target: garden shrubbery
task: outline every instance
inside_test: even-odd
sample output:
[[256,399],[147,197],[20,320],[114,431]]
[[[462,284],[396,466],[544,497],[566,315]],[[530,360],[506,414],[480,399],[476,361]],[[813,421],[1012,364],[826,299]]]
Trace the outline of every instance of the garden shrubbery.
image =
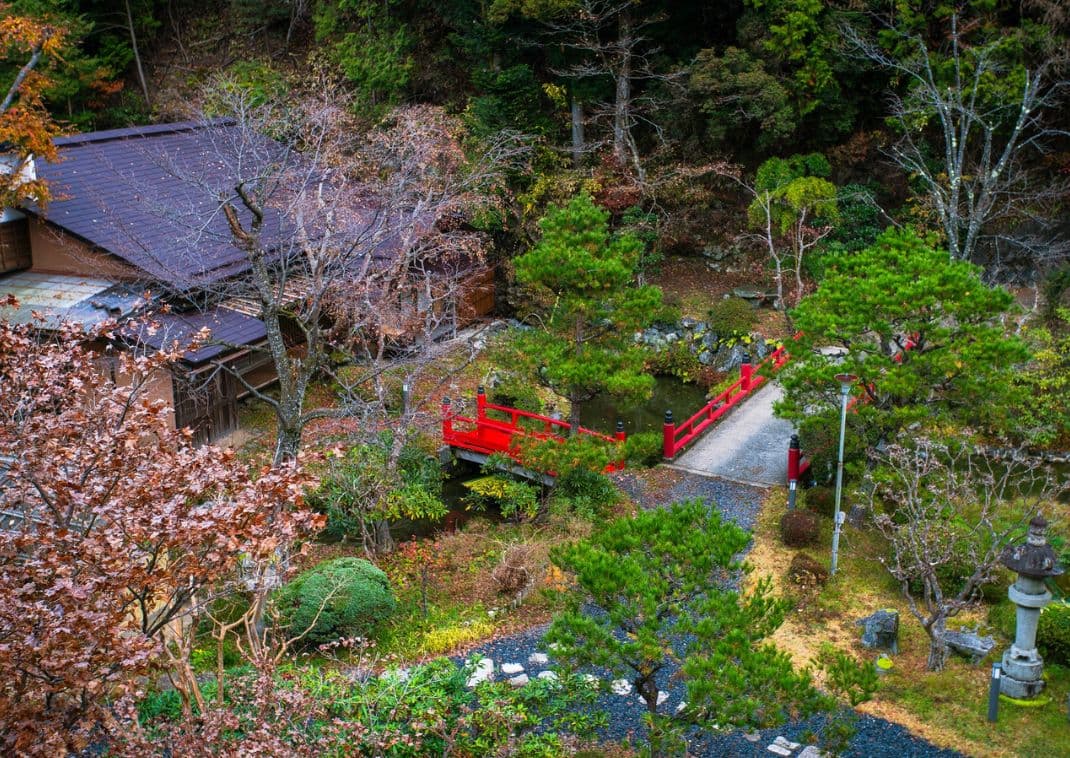
[[790,547],[804,547],[812,544],[817,540],[819,526],[817,517],[814,513],[801,509],[794,509],[786,512],[782,517],[780,523],[781,536],[784,544]]
[[386,574],[365,559],[344,557],[323,562],[299,575],[275,593],[274,602],[280,623],[292,636],[307,633],[303,641],[311,647],[343,638],[368,635],[395,610],[396,603]]
[[716,303],[710,308],[708,316],[710,327],[714,332],[723,337],[737,336],[748,333],[756,323],[757,314],[753,306],[743,298],[731,297],[723,299]]
[[1045,661],[1066,665],[1070,665],[1070,603],[1064,601],[1053,603],[1043,609],[1040,615],[1037,632],[1037,641],[1038,647]]
[[627,438],[624,445],[624,456],[628,466],[651,467],[662,462],[664,449],[663,444],[663,436],[656,432],[642,432],[631,435]]

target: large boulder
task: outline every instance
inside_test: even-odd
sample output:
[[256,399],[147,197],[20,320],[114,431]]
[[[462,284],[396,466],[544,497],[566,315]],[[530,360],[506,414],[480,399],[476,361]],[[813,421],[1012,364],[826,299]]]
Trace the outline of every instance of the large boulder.
[[962,631],[949,631],[944,633],[944,641],[951,650],[969,659],[972,663],[976,663],[986,658],[995,646],[995,641],[992,637],[979,635],[976,631]]
[[863,628],[862,645],[867,648],[885,650],[894,654],[898,652],[899,612],[893,609],[881,609],[855,623]]

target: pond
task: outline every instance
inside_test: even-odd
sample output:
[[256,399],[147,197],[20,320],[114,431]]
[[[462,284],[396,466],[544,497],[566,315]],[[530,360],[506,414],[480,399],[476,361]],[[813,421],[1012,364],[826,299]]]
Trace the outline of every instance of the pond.
[[649,399],[636,406],[624,406],[605,396],[586,402],[581,409],[581,423],[584,427],[607,434],[613,433],[617,419],[624,422],[625,431],[630,435],[640,432],[662,431],[665,410],[671,410],[678,421],[686,419],[706,403],[706,391],[697,385],[685,383],[672,376],[656,376],[653,394]]

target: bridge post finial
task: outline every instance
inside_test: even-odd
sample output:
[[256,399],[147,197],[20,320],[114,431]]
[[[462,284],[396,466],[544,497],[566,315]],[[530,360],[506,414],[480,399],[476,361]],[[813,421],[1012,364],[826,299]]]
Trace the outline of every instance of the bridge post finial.
[[787,466],[788,471],[787,474],[789,491],[788,500],[788,510],[795,509],[796,502],[798,481],[800,475],[801,447],[798,434],[792,434],[790,438],[789,443]]
[[672,459],[675,454],[675,424],[672,411],[666,409],[663,427],[663,457],[667,459]]
[[482,419],[486,417],[486,408],[487,400],[484,386],[480,385],[477,389],[477,418]]
[[740,367],[741,389],[744,392],[748,392],[751,388],[751,380],[753,372],[753,366],[751,362],[751,357],[748,351],[743,357]]

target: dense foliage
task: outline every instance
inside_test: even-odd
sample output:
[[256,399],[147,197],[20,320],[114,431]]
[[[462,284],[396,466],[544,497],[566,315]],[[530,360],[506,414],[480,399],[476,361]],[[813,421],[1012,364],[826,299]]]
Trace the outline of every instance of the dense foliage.
[[367,561],[359,558],[342,557],[324,562],[300,574],[277,591],[273,600],[279,623],[285,627],[291,636],[300,637],[307,645],[314,646],[348,637],[366,637],[382,622],[386,620],[395,607],[395,600],[386,574]]

